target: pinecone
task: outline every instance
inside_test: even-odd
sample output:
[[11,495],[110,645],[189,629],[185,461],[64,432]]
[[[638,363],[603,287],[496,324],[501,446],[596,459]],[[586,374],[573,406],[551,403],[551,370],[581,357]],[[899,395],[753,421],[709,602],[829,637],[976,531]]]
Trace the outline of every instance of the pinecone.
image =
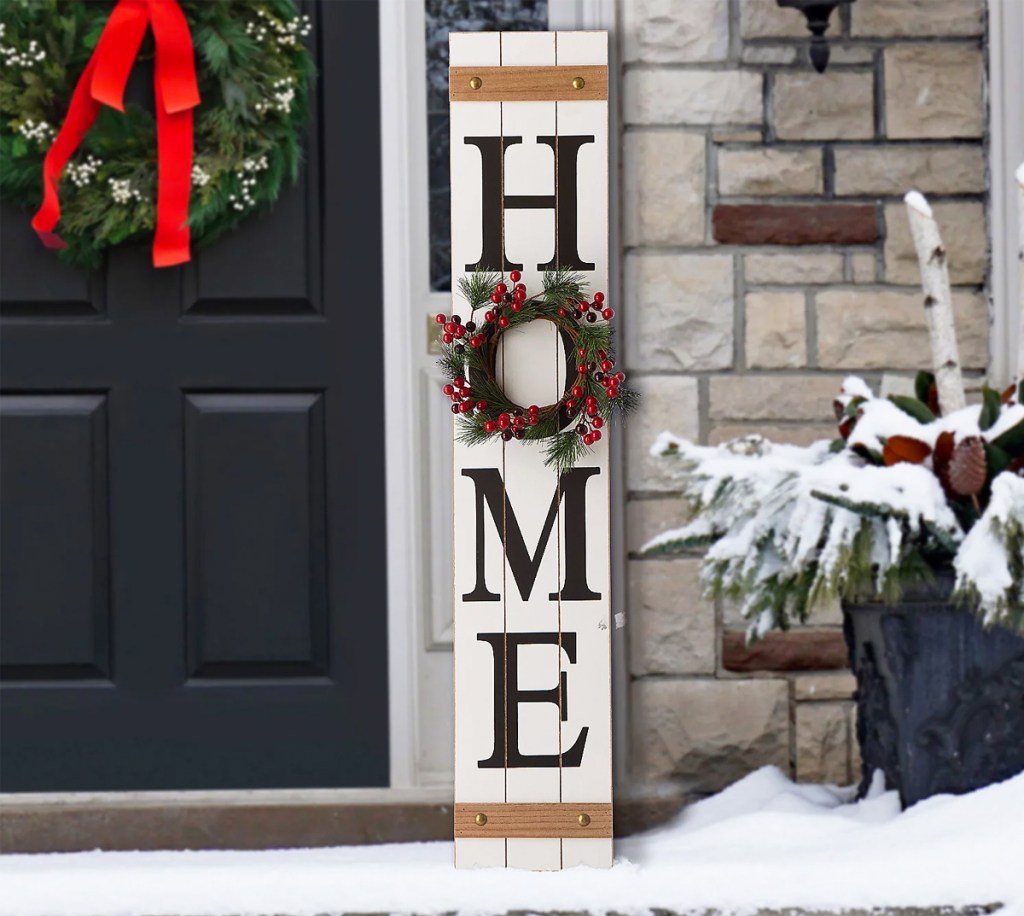
[[952,490],[962,496],[974,496],[984,487],[987,476],[987,462],[982,438],[975,436],[970,436],[957,443],[949,463],[949,482]]

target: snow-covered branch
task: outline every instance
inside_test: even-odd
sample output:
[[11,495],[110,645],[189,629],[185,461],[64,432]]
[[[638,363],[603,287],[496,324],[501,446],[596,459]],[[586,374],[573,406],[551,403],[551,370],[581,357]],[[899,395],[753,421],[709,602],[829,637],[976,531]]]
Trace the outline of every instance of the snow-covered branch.
[[961,409],[966,404],[955,327],[946,251],[930,206],[919,192],[911,191],[904,197],[913,240],[920,266],[927,324],[929,331],[939,404],[944,413],[949,413]]

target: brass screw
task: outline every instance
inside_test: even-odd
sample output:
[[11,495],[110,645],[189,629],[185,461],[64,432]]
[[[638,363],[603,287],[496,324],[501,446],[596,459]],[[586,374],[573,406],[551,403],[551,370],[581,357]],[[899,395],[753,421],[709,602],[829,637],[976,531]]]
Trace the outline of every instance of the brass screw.
[[475,76],[469,80],[469,85],[472,90],[477,90],[481,88],[482,84],[482,78]]
[[585,80],[581,77],[577,77],[572,80],[572,87],[576,90],[581,90],[585,85]]
[[475,816],[474,821],[477,826],[483,826],[487,824],[488,820],[487,815],[483,813],[479,813]]
[[577,818],[578,824],[582,827],[586,827],[591,823],[591,819],[589,815],[585,813],[581,813]]

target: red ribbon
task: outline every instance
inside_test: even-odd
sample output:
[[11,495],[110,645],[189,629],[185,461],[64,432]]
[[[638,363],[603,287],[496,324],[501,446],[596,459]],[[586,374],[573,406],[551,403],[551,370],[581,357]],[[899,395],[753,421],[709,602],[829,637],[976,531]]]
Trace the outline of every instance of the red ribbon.
[[104,104],[123,112],[124,87],[148,27],[152,26],[155,40],[155,90],[158,160],[156,224],[153,248],[154,267],[172,266],[190,260],[188,214],[193,154],[193,109],[200,101],[195,71],[193,47],[188,24],[177,0],[119,0],[73,93],[66,119],[44,159],[44,199],[31,224],[46,247],[63,248],[67,246],[53,231],[61,215],[57,183],[69,159],[81,143]]

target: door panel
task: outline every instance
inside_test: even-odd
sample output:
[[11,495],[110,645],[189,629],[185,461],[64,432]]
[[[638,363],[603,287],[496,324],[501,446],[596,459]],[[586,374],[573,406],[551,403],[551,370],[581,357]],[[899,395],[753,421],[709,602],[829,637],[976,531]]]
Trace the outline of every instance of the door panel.
[[155,271],[147,244],[118,249],[92,275],[61,266],[31,235],[27,214],[3,208],[0,262],[3,571],[0,787],[6,791],[355,786],[388,784],[382,374],[379,131],[377,72],[377,6],[368,0],[304,4],[314,21],[318,74],[302,181],[285,192],[272,213],[249,219],[236,233],[194,251],[190,266]]

